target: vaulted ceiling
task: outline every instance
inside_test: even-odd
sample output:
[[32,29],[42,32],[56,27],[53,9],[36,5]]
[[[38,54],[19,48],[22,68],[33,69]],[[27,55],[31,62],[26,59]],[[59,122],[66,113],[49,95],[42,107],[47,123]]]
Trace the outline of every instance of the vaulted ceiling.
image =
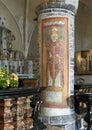
[[24,16],[25,12],[26,6],[28,6],[28,10],[27,10],[29,14],[28,16],[31,21],[32,21],[35,16],[35,11],[34,10],[39,3],[38,1],[40,0],[0,0],[6,7],[7,9],[8,7],[8,9],[15,18],[17,18],[21,16]]
[[[30,37],[32,36],[32,32],[33,32],[35,25],[35,21],[33,20],[37,17],[35,11],[36,7],[41,3],[41,0],[0,0],[0,3],[4,5],[3,6],[7,9],[7,12],[8,10],[15,21],[16,22],[16,26],[20,26],[20,32],[22,36],[21,41],[27,44],[29,46],[25,46],[28,47],[29,47]],[[83,21],[84,23],[84,30],[85,28],[85,19],[87,23],[91,24],[92,22],[92,0],[79,0],[79,8],[78,12],[79,12],[77,16],[78,16],[77,18],[79,23],[78,24],[82,23],[81,24],[79,27],[80,28],[82,24]],[[88,34],[87,32],[88,36],[92,37],[92,33],[91,35],[92,29],[88,26],[87,25]],[[21,26],[21,24],[22,20],[26,21],[24,23],[28,26],[26,27],[23,23],[23,26]],[[83,15],[84,16],[81,21],[81,15]],[[81,37],[85,37],[84,36],[84,35],[82,36],[82,32],[78,32],[81,33]],[[22,34],[23,32],[22,28],[23,29],[25,30],[24,34]],[[18,36],[20,35],[16,34],[17,37],[20,37]],[[2,12],[1,9],[0,7],[0,12]],[[80,17],[80,21],[79,19],[78,17]],[[86,20],[89,19],[88,21]],[[13,30],[15,31],[14,28]],[[29,48],[25,48],[27,49]],[[11,27],[12,29],[12,26]]]
[[85,4],[85,6],[86,6],[90,9],[92,10],[92,0],[81,0],[79,1]]
[[[1,0],[0,1],[2,1],[2,2],[10,11],[13,15],[13,16],[17,18],[18,17],[24,15],[26,6],[27,6],[26,4],[28,3],[28,7],[29,9],[28,8],[29,14],[28,16],[30,20],[31,22],[36,16],[35,17],[36,13],[35,15],[35,9],[37,6],[38,5],[39,5],[41,0]],[[81,0],[79,1],[85,5],[83,6],[87,6],[86,7],[92,10],[92,0]]]

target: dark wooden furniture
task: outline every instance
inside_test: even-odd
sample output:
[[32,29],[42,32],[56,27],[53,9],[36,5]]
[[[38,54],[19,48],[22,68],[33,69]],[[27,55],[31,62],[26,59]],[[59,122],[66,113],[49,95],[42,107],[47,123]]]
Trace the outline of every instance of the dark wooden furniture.
[[[92,85],[75,85],[76,89],[75,87],[75,112],[78,114],[82,114],[86,112],[87,113],[84,118],[85,121],[87,122],[88,126],[87,130],[92,130]],[[84,104],[85,102],[86,106],[85,108],[82,104]]]
[[[19,87],[21,88],[16,88],[4,90],[0,90],[0,100],[2,103],[2,100],[7,99],[11,99],[9,98],[14,99],[16,99],[20,97],[26,97],[31,96],[30,100],[31,100],[30,106],[33,108],[32,114],[31,118],[33,119],[33,126],[32,130],[41,130],[47,127],[38,119],[39,114],[39,110],[38,107],[39,109],[41,102],[42,104],[41,96],[41,92],[46,88],[44,87]],[[3,130],[3,128],[1,129]]]
[[88,123],[88,127],[87,130],[92,130],[92,93],[86,93],[78,92],[80,93],[76,93],[76,98],[79,103],[82,102],[82,103],[86,103],[87,107],[86,111],[87,109],[87,113],[85,117],[84,116],[84,120]]
[[31,86],[31,87],[35,87],[37,84],[37,79],[28,79],[24,78],[26,79],[21,78],[20,80],[19,78],[19,87],[22,87],[20,86],[24,87]]

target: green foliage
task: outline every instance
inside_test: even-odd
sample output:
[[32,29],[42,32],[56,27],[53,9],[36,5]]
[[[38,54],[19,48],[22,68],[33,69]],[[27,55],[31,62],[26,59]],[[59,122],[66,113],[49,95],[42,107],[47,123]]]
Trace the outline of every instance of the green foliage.
[[10,76],[6,67],[1,67],[0,70],[0,88],[14,87],[12,88],[17,87],[18,87],[18,76],[14,73],[13,72]]
[[9,81],[8,83],[9,80],[8,71],[6,67],[1,67],[0,70],[0,88],[7,88],[5,87],[9,86]]

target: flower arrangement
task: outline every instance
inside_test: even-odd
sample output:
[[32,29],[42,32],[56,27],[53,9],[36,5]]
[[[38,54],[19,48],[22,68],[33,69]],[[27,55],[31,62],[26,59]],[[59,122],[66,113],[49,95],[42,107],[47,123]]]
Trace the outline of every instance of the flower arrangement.
[[14,73],[13,73],[9,75],[8,72],[7,68],[5,67],[1,67],[0,70],[0,88],[6,88],[10,87],[13,88],[18,87],[19,82],[18,81],[18,76]]
[[15,73],[11,73],[13,74],[10,74],[9,79],[11,88],[12,87],[18,87],[18,77]]

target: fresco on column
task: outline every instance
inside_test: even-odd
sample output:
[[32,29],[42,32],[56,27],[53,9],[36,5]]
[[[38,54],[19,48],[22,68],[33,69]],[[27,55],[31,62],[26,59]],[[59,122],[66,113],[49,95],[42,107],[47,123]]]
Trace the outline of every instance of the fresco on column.
[[[49,18],[43,19],[41,24],[42,26],[42,48],[42,55],[41,57],[42,61],[41,65],[42,73],[41,78],[42,86],[47,86],[49,87],[49,91],[60,92],[61,92],[62,98],[61,96],[61,101],[62,102],[58,101],[63,104],[64,108],[66,104],[66,97],[68,97],[69,87],[69,56],[68,52],[69,48],[68,37],[68,18],[66,17],[52,17],[54,18]],[[46,100],[49,105],[52,103],[50,101],[50,103]],[[46,96],[45,94],[44,97]],[[57,103],[56,104],[57,106]],[[54,105],[55,107],[55,104]]]

